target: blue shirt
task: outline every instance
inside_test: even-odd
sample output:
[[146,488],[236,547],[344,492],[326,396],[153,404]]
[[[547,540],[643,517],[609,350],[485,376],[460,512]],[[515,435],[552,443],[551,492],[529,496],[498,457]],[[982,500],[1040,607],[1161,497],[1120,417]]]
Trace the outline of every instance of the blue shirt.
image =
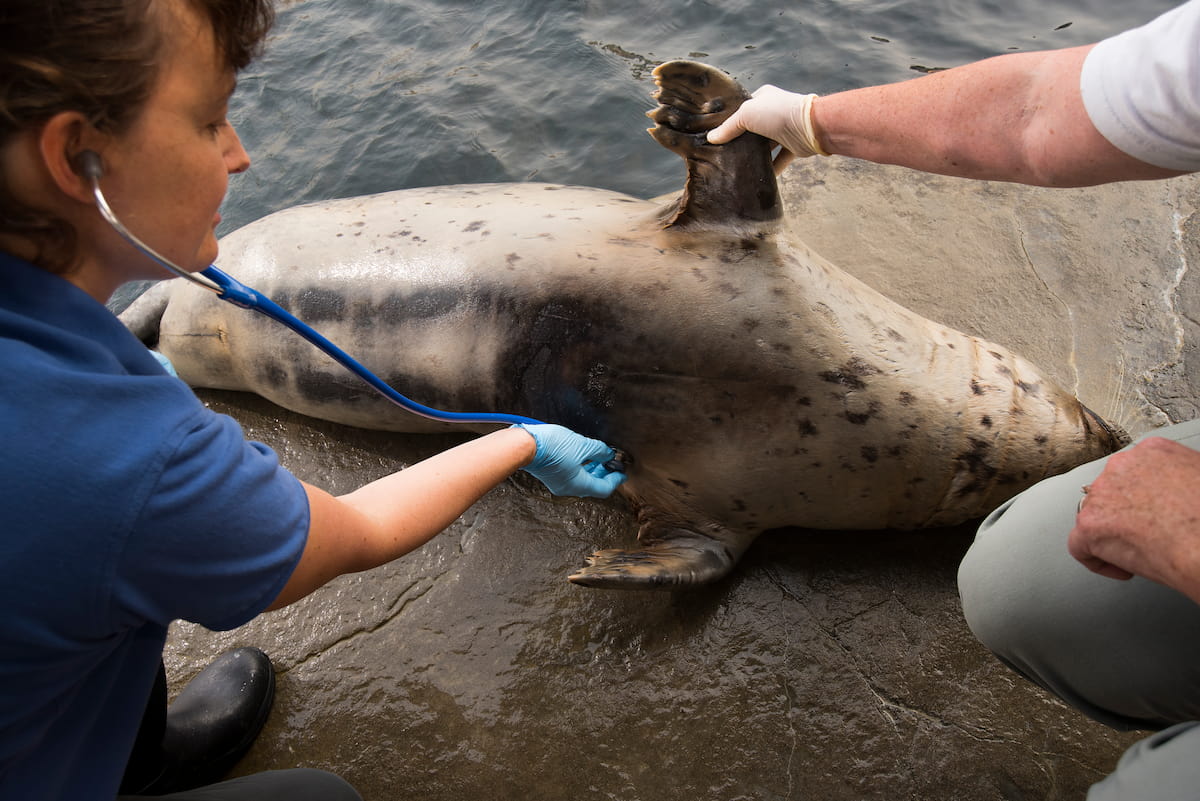
[[168,625],[179,618],[221,631],[241,625],[266,608],[283,588],[300,558],[307,536],[309,512],[303,488],[264,444],[247,442],[237,422],[206,409],[184,383],[166,374],[146,348],[102,305],[64,279],[0,253],[0,592],[0,799],[106,799],[114,798],[160,661]]

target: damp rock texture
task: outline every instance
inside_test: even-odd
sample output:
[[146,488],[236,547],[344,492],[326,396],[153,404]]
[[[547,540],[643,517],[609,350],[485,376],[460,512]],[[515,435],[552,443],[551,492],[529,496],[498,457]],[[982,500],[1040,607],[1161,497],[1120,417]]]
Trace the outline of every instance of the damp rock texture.
[[[226,648],[247,644],[267,650],[277,666],[277,702],[265,731],[234,774],[298,766],[324,767],[348,778],[366,798],[670,801],[762,799],[832,801],[1080,799],[1141,733],[1115,733],[1079,715],[1001,666],[968,632],[959,612],[954,572],[972,536],[972,527],[917,532],[829,532],[785,530],[764,534],[725,582],[686,592],[603,591],[573,586],[564,579],[593,549],[629,545],[637,524],[619,502],[554,499],[520,474],[488,495],[440,537],[398,562],[335,581],[310,597],[234,631],[215,633],[185,622],[174,625],[165,656],[173,691]],[[833,158],[793,165],[782,183],[790,224],[819,253],[920,314],[1009,346],[1043,368],[1101,415],[1137,433],[1197,415],[1200,296],[1196,283],[1198,181],[1189,178],[1075,190],[1049,190],[949,179]],[[459,441],[453,436],[372,433],[304,418],[249,395],[208,391],[201,398],[241,421],[248,435],[277,448],[284,464],[304,479],[340,494]]]

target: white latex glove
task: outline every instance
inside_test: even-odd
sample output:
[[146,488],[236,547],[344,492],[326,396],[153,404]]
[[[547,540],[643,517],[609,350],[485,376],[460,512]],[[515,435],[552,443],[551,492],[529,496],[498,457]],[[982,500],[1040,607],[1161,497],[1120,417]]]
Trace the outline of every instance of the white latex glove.
[[758,134],[779,144],[782,149],[774,161],[774,170],[778,174],[795,158],[830,154],[821,147],[812,123],[812,107],[816,94],[795,94],[767,84],[756,90],[750,99],[743,103],[724,123],[708,132],[707,139],[709,143],[718,145],[727,143],[746,131]]

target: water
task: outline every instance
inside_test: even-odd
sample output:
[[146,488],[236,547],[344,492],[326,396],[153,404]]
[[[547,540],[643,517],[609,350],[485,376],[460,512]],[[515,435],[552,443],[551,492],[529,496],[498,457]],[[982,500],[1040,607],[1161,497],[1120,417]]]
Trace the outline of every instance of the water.
[[501,0],[486,3],[458,0],[312,0],[283,4],[264,57],[244,73],[230,114],[255,162],[250,172],[233,179],[221,234],[281,208],[305,202],[425,185],[503,181],[541,181],[591,185],[648,198],[680,187],[683,163],[645,135],[654,64],[676,58],[695,58],[725,69],[751,89],[767,81],[794,90],[820,93],[915,78],[925,69],[949,67],[997,54],[1086,44],[1147,20],[1176,4],[1173,0],[924,0]]
[[[593,186],[649,198],[680,188],[684,174],[682,161],[646,136],[655,64],[678,58],[699,59],[729,72],[750,89],[769,82],[796,91],[824,93],[915,78],[927,70],[951,67],[1002,53],[1084,45],[1146,21],[1177,4],[1171,0],[913,0],[500,0],[490,3],[441,0],[280,0],[278,19],[263,56],[243,73],[229,113],[252,157],[252,170],[232,179],[218,234],[222,235],[271,212],[302,203],[421,186],[480,182],[537,181]],[[147,284],[123,286],[109,305],[120,312]]]

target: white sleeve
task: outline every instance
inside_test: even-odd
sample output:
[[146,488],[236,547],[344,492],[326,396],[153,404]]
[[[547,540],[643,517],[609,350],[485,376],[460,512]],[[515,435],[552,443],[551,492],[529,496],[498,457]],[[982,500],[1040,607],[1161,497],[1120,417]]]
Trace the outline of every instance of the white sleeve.
[[1191,0],[1146,24],[1098,43],[1085,59],[1080,80],[1084,106],[1095,127],[1116,147],[1139,160],[1165,168],[1184,171],[1200,171],[1200,0]]

